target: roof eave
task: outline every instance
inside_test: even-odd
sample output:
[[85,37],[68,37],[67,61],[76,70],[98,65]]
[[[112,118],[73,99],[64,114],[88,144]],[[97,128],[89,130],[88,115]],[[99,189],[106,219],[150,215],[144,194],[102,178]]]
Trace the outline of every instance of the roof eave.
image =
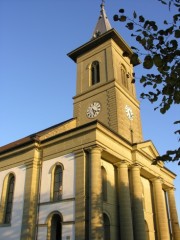
[[[133,53],[133,51],[132,50],[125,41],[117,32],[115,29],[110,29],[110,30],[102,34],[98,37],[93,39],[82,45],[78,48],[74,50],[67,54],[74,62],[77,62],[77,58],[83,54],[93,49],[94,48],[110,39],[113,39],[116,43],[123,51],[128,53],[130,57]],[[139,59],[138,60],[134,65],[135,66],[141,63]]]

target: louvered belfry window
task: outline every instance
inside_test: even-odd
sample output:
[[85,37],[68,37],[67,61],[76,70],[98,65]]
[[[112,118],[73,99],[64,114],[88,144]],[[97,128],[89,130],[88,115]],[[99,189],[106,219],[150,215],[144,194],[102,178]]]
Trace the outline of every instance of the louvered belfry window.
[[93,85],[100,82],[100,69],[99,62],[98,61],[94,61],[91,66],[91,77],[92,85]]

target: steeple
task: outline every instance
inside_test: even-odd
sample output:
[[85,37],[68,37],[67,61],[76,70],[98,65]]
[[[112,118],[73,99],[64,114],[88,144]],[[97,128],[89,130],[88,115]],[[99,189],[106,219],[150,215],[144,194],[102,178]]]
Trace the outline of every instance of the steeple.
[[[69,57],[77,63],[77,81],[76,94],[74,97],[74,112],[73,117],[77,119],[77,126],[81,126],[90,122],[96,120],[102,123],[110,129],[124,138],[131,143],[140,142],[142,141],[142,137],[140,113],[139,103],[136,97],[134,84],[132,84],[133,74],[133,66],[131,63],[131,56],[133,55],[133,51],[118,33],[111,26],[106,16],[104,8],[104,0],[101,3],[101,12],[92,39],[68,54]],[[123,52],[127,52],[129,54],[127,58],[123,56]]]
[[106,14],[104,6],[105,0],[102,0],[102,4],[99,6],[101,6],[100,15],[98,19],[98,21],[96,25],[95,30],[94,30],[92,38],[95,38],[111,29],[112,28]]

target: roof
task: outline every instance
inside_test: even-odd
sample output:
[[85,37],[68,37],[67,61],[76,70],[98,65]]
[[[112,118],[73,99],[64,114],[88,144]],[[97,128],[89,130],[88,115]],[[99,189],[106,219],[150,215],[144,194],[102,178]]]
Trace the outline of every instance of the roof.
[[37,142],[39,143],[42,141],[60,133],[68,131],[68,130],[76,128],[76,119],[72,118],[65,121],[52,126],[43,130],[37,132],[25,137],[15,141],[3,146],[0,146],[0,154],[6,152],[10,150],[10,151],[16,148],[21,147],[28,144]]
[[112,28],[106,14],[104,6],[104,0],[101,5],[99,6],[101,6],[100,15],[98,19],[98,21],[94,30],[92,38],[95,38],[111,29]]
[[[67,54],[74,62],[76,62],[78,57],[82,55],[87,52],[91,51],[92,49],[97,47],[98,45],[102,44],[110,39],[113,39],[118,46],[125,52],[127,52],[130,57],[133,53],[132,49],[130,48],[126,42],[114,28],[111,29],[103,33],[99,36],[95,38],[84,44],[83,45]],[[133,64],[135,66],[139,64],[140,64],[140,60],[138,59],[137,58],[137,62]]]

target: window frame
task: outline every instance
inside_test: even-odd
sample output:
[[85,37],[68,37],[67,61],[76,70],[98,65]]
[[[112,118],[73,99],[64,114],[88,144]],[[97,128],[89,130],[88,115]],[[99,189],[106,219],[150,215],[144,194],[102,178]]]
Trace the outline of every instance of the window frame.
[[[9,174],[5,176],[2,189],[1,203],[0,210],[0,224],[11,225],[12,218],[13,206],[14,198],[15,186],[16,178],[14,173],[10,172]],[[7,202],[9,198],[10,184],[10,182],[13,177],[13,191],[10,193],[12,194],[10,204],[11,205],[10,208],[10,219],[8,222],[7,219]]]
[[[50,195],[50,199],[52,202],[56,202],[62,200],[63,196],[63,176],[64,166],[60,163],[56,163],[53,167],[51,171],[51,186]],[[55,199],[54,195],[55,179],[55,172],[57,168],[61,168],[61,186],[59,186],[59,188],[61,187],[61,192],[59,196],[59,199]]]
[[52,220],[55,215],[58,215],[61,220],[60,224],[61,226],[61,233],[60,240],[62,239],[63,222],[63,218],[62,214],[58,211],[53,211],[55,212],[51,212],[47,218],[46,222],[47,226],[47,240],[51,240],[52,232]]

